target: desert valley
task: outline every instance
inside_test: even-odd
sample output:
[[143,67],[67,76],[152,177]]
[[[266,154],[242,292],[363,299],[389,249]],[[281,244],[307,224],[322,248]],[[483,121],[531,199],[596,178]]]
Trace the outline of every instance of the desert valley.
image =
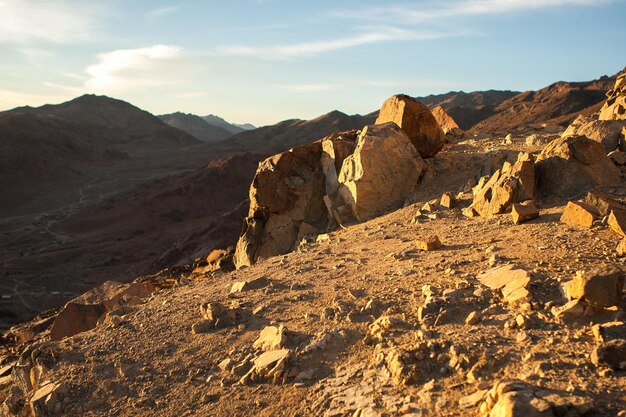
[[0,206],[0,328],[0,416],[182,416],[201,415],[310,416],[626,416],[626,338],[624,280],[626,244],[626,71],[587,82],[558,82],[536,91],[476,91],[414,97],[395,94],[368,115],[348,115],[335,110],[311,120],[293,119],[262,127],[232,124],[218,117],[178,113],[157,116],[108,96],[85,95],[61,104],[17,108],[0,113],[0,177],[5,189]]

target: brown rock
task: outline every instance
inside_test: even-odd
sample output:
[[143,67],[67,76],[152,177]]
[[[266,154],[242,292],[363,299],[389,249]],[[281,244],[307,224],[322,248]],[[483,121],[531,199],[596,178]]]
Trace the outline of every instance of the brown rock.
[[626,210],[626,205],[625,205],[611,196],[610,194],[603,189],[599,187],[595,187],[589,191],[585,197],[584,202],[592,206],[603,216],[608,216],[612,210]]
[[626,121],[604,120],[599,120],[580,116],[563,132],[562,137],[571,136],[584,136],[601,144],[605,150],[605,154],[617,149],[620,142],[622,128],[626,125]]
[[81,304],[69,302],[59,312],[50,330],[50,338],[53,340],[60,340],[65,337],[69,337],[82,332],[95,328],[100,318],[106,311],[105,307],[101,304]]
[[206,259],[207,265],[204,270],[204,272],[212,272],[219,271],[228,272],[234,270],[235,266],[233,261],[234,251],[233,247],[226,249],[218,249],[214,250],[208,255]]
[[617,76],[614,88],[607,92],[607,100],[600,112],[599,119],[602,120],[626,120],[626,73],[623,73]]
[[620,257],[622,257],[626,256],[626,238],[623,238],[619,243],[616,248],[617,255]]
[[463,130],[459,128],[458,124],[454,120],[445,110],[442,106],[437,106],[432,109],[432,113],[442,129],[446,137],[454,139],[461,139],[464,135]]
[[231,294],[264,288],[270,284],[270,281],[265,277],[261,277],[248,281],[240,281],[234,282],[231,288],[230,292]]
[[449,209],[454,208],[457,206],[457,201],[455,197],[449,192],[445,192],[442,196],[440,200],[440,206],[444,207]]
[[471,207],[479,214],[484,217],[505,212],[509,210],[513,203],[521,202],[527,200],[533,199],[534,195],[534,185],[535,181],[534,166],[533,161],[518,161],[505,172],[501,170],[496,171],[480,191],[479,190],[475,196]]
[[63,395],[67,394],[68,388],[66,384],[50,382],[40,388],[34,393],[29,402],[31,410],[31,415],[34,417],[42,417],[61,413],[62,409],[62,399]]
[[598,219],[599,214],[594,207],[582,202],[575,202],[569,201],[560,219],[562,222],[572,226],[577,226],[592,227],[594,221]]
[[255,359],[253,366],[248,373],[241,377],[240,382],[242,384],[267,380],[278,382],[286,376],[287,367],[293,356],[292,351],[287,349],[279,349],[265,352]]
[[512,212],[511,212],[514,224],[518,224],[535,219],[539,217],[539,209],[535,205],[533,201],[528,201],[520,203],[514,203],[512,206]]
[[438,249],[443,245],[439,239],[435,234],[424,239],[420,239],[416,241],[416,245],[418,249],[425,251],[433,251]]
[[626,370],[626,339],[616,339],[599,345],[592,351],[591,358],[592,363],[597,366],[607,366],[616,370]]
[[340,171],[338,180],[340,184],[339,193],[346,204],[351,207],[355,218],[362,220],[370,218],[391,209],[400,207],[416,188],[420,177],[426,166],[404,132],[392,123],[366,126],[358,137],[357,144],[353,154],[346,158]]
[[282,325],[277,326],[266,326],[261,332],[259,336],[252,346],[255,348],[257,348],[267,352],[272,350],[281,349],[283,348],[286,342],[286,328]]
[[385,101],[382,106],[376,124],[380,124],[393,122],[399,126],[408,136],[411,142],[423,158],[429,158],[435,155],[443,148],[445,141],[445,135],[439,124],[427,106],[408,96],[404,95],[396,95]]
[[564,198],[571,198],[579,196],[585,193],[595,186],[604,185],[611,185],[620,183],[621,179],[619,170],[606,155],[604,148],[598,143],[583,136],[570,136],[556,139],[548,144],[539,155],[535,164],[538,190],[541,195],[554,195]]
[[520,269],[513,265],[504,265],[479,274],[477,277],[482,284],[494,290],[501,290],[504,299],[511,304],[519,304],[531,301],[531,295],[528,289],[530,282],[530,277],[527,271]]
[[612,210],[609,216],[608,221],[608,225],[613,231],[621,236],[626,237],[626,211],[618,210]]
[[578,272],[568,289],[570,298],[575,299],[581,299],[585,301],[589,304],[596,307],[609,307],[618,305],[621,299],[624,283],[624,273],[619,269],[608,266],[594,268],[588,272]]

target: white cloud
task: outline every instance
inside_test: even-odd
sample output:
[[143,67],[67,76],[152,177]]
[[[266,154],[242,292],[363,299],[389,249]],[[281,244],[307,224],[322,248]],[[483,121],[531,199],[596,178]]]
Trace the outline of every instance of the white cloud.
[[394,27],[383,27],[354,36],[320,41],[297,43],[288,45],[284,45],[264,47],[242,46],[230,46],[218,48],[218,55],[248,57],[272,60],[289,59],[307,56],[317,55],[323,53],[364,45],[389,41],[431,40],[443,37],[446,34],[429,31],[421,31],[407,30]]
[[346,10],[330,12],[332,16],[376,21],[387,20],[408,23],[419,23],[454,17],[503,14],[562,6],[594,6],[609,3],[615,0],[460,0],[437,3],[439,7],[407,6],[373,7],[356,10]]
[[176,84],[188,74],[190,54],[186,53],[182,48],[176,46],[162,45],[155,45],[147,47],[132,49],[124,49],[98,54],[98,63],[88,66],[86,70],[88,78],[85,82],[85,87],[91,91],[112,94],[150,87]]
[[81,1],[65,0],[46,1],[42,0],[0,0],[0,43],[23,44],[46,42],[51,43],[79,43],[90,39],[95,26],[95,17],[103,11],[100,6]]
[[150,20],[154,20],[159,19],[171,14],[178,12],[180,9],[180,7],[174,6],[170,6],[168,7],[163,7],[152,10],[145,15],[146,19]]

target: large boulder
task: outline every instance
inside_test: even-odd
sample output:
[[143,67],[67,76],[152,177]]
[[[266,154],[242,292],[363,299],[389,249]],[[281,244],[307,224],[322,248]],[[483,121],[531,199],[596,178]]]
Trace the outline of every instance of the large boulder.
[[580,116],[563,132],[562,137],[573,136],[584,136],[601,144],[607,153],[616,149],[624,140],[622,135],[622,131],[626,125],[626,121],[610,120],[596,120],[588,117]]
[[365,127],[358,138],[354,153],[346,158],[339,174],[338,181],[340,185],[339,192],[344,202],[351,207],[355,218],[359,220],[365,220],[402,205],[407,197],[415,191],[419,178],[427,167],[404,131],[392,122]]
[[623,72],[618,75],[613,89],[607,92],[607,100],[600,112],[599,119],[602,120],[626,120],[626,72]]
[[548,144],[542,151],[538,157],[535,165],[536,171],[538,192],[542,195],[553,195],[570,199],[583,195],[592,188],[596,186],[613,185],[620,183],[620,172],[607,156],[604,147],[599,143],[584,136],[569,136],[556,139]]
[[445,141],[445,135],[439,124],[427,106],[416,100],[406,95],[395,95],[384,102],[381,109],[375,124],[381,124],[393,122],[403,129],[416,149],[423,158],[429,158],[434,156],[443,148]]
[[316,233],[327,228],[333,217],[330,207],[340,207],[329,200],[328,195],[335,195],[339,186],[337,179],[338,168],[354,146],[358,132],[352,131],[332,135],[313,143],[297,147],[271,157],[260,163],[250,189],[250,209],[237,245],[234,257],[235,267],[249,266],[263,259],[293,251],[305,235]]
[[482,188],[479,189],[476,193],[471,207],[481,216],[485,217],[510,211],[513,204],[528,200],[533,200],[535,192],[535,174],[533,161],[524,156],[519,158],[515,164],[511,165],[506,165],[495,172]]

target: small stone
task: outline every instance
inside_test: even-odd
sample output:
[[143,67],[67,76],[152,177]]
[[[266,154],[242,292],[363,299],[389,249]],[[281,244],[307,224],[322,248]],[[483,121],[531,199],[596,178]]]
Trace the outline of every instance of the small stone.
[[620,269],[610,266],[603,266],[592,269],[588,272],[579,271],[570,285],[568,289],[569,295],[571,299],[581,299],[593,306],[598,307],[610,307],[618,305],[621,299],[624,283],[624,273]]
[[616,252],[619,257],[623,257],[626,256],[626,237],[619,242],[619,243],[616,248]]
[[484,399],[488,391],[487,388],[483,390],[479,390],[469,395],[459,398],[459,407],[462,409],[474,407]]
[[466,325],[473,325],[478,323],[481,319],[481,315],[479,311],[473,311],[468,314],[468,315],[465,320]]
[[599,214],[593,206],[582,202],[575,202],[569,201],[565,210],[560,219],[560,221],[572,226],[577,226],[592,227],[595,220],[599,219]]
[[608,225],[613,231],[621,236],[626,237],[626,211],[618,210],[612,210],[609,216],[608,221]]
[[474,208],[470,207],[465,207],[467,208],[463,208],[462,211],[463,216],[470,218],[473,218],[478,216],[478,214]]
[[443,245],[439,239],[435,234],[424,239],[420,239],[416,241],[416,245],[418,249],[425,251],[433,251],[438,249]]
[[201,320],[201,321],[194,323],[191,328],[193,334],[199,334],[206,333],[213,329],[215,324],[215,322],[211,320]]
[[533,201],[528,201],[521,203],[516,203],[512,205],[512,210],[511,212],[514,224],[518,224],[535,219],[539,216],[539,209],[535,205]]
[[252,346],[255,348],[257,348],[267,352],[273,350],[282,349],[286,342],[286,328],[282,325],[277,326],[266,326],[261,332],[259,336]]
[[230,292],[231,294],[236,293],[252,290],[260,289],[265,287],[269,285],[270,283],[268,279],[264,277],[260,277],[250,281],[244,281],[234,282],[231,288]]
[[439,205],[443,207],[449,209],[455,208],[457,205],[457,201],[455,197],[449,192],[447,192],[442,195]]

